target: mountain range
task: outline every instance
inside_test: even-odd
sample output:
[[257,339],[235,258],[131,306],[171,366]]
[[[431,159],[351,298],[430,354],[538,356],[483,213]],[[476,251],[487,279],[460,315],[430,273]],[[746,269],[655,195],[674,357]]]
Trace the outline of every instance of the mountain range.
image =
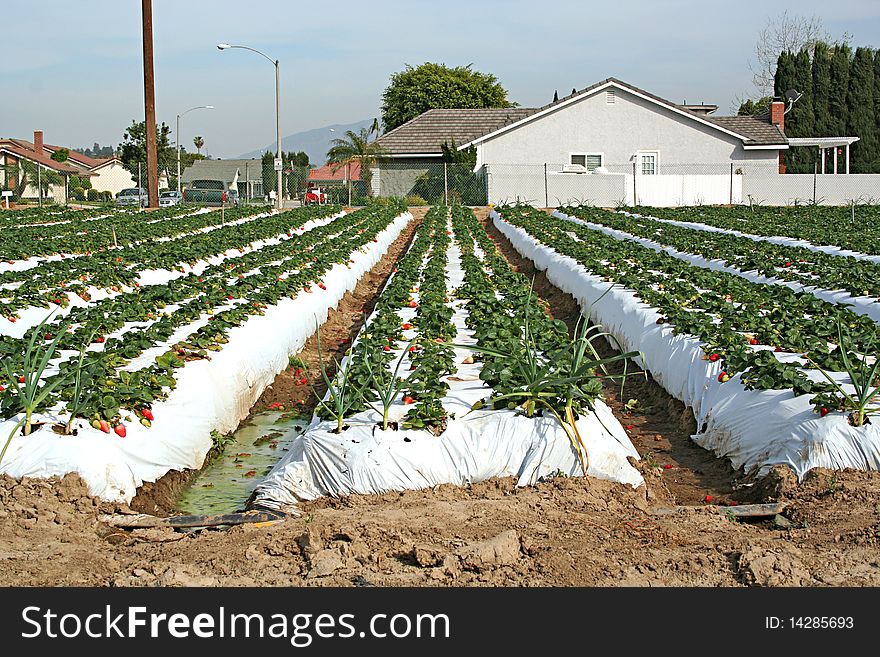
[[[326,161],[326,154],[330,147],[330,142],[334,139],[343,137],[346,131],[351,130],[357,132],[362,128],[369,128],[372,124],[372,119],[366,119],[350,124],[335,124],[291,134],[282,138],[282,149],[286,152],[294,152],[305,151],[309,156],[310,162],[314,165],[323,165]],[[251,151],[237,156],[241,159],[260,158],[265,151],[275,152],[276,144],[272,143],[261,149]]]

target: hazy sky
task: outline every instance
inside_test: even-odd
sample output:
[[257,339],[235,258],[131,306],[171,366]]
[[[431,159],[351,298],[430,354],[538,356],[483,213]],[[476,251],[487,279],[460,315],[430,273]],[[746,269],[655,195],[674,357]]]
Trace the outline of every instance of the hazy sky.
[[[832,36],[850,32],[853,44],[880,47],[880,3],[876,0],[749,0],[708,4],[688,0],[546,1],[446,0],[427,2],[386,0],[315,2],[264,0],[153,0],[157,116],[174,130],[176,114],[196,105],[213,104],[217,109],[192,112],[181,120],[182,143],[192,151],[192,136],[202,134],[209,154],[225,158],[275,142],[273,65],[257,55],[243,50],[217,51],[217,42],[249,45],[281,60],[281,121],[283,135],[335,123],[347,123],[380,115],[381,95],[392,73],[427,61],[466,66],[496,75],[513,100],[526,107],[548,103],[557,89],[563,95],[607,77],[617,77],[673,101],[718,103],[720,113],[730,113],[736,96],[752,91],[749,66],[757,34],[768,19],[784,11],[819,16]],[[31,137],[34,129],[44,129],[46,142],[72,146],[118,144],[132,119],[142,119],[144,113],[140,1],[134,0],[44,0],[38,4],[9,1],[2,10],[3,55],[0,59],[0,136]]]

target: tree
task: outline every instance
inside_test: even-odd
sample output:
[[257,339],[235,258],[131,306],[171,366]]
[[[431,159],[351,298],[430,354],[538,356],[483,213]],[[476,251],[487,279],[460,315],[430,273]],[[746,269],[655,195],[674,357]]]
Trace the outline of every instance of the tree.
[[[132,120],[132,125],[126,129],[119,151],[119,156],[125,169],[129,171],[133,176],[137,178],[139,162],[142,167],[141,171],[146,181],[146,134],[145,121],[137,122]],[[164,123],[157,125],[156,132],[158,163],[157,173],[164,170],[176,170],[176,150],[171,146],[170,137],[170,127]]]
[[831,116],[829,112],[829,104],[831,93],[831,73],[830,75],[832,53],[827,44],[823,42],[817,42],[813,51],[812,72],[812,94],[814,118],[814,126],[815,134],[821,136],[828,136],[832,134]]
[[847,127],[850,134],[861,139],[853,145],[852,160],[852,170],[856,173],[868,173],[872,171],[880,158],[878,154],[878,139],[874,95],[874,58],[871,49],[859,46],[855,51],[850,72],[847,99]]
[[831,87],[828,104],[829,120],[828,124],[829,130],[829,136],[845,136],[847,128],[847,104],[846,99],[848,91],[851,60],[851,50],[848,45],[838,44],[833,49],[830,67]]
[[68,160],[70,153],[69,149],[61,147],[57,150],[51,155],[51,159],[57,162],[62,163]]
[[[768,18],[765,27],[759,32],[754,53],[756,62],[749,64],[752,74],[757,97],[767,96],[773,91],[780,54],[784,52],[796,53],[805,48],[811,52],[818,41],[831,42],[832,38],[824,28],[821,19],[815,16],[807,17],[796,14],[789,14],[787,10],[777,16]],[[845,33],[841,41],[846,42],[850,37]]]
[[202,136],[196,136],[193,140],[194,145],[197,149],[198,154],[200,154],[200,150],[204,145],[204,140]]
[[327,153],[327,162],[336,165],[332,170],[336,170],[351,160],[357,160],[360,165],[361,177],[368,196],[372,195],[371,181],[372,177],[372,169],[378,161],[384,161],[388,154],[381,146],[374,141],[369,141],[371,132],[368,128],[361,128],[358,134],[350,130],[345,132],[345,137],[332,140],[331,147]]
[[263,154],[261,159],[262,177],[262,185],[264,194],[268,195],[270,191],[275,191],[277,186],[277,174],[274,168],[274,163],[275,157],[273,153],[268,151]]
[[769,113],[770,109],[770,104],[772,100],[772,96],[766,96],[756,100],[747,99],[741,102],[740,106],[737,112],[737,116],[761,116]]
[[386,131],[394,129],[428,110],[438,108],[501,108],[514,106],[507,98],[507,92],[500,84],[494,75],[473,71],[471,65],[449,68],[443,64],[425,63],[417,67],[406,65],[405,70],[392,75],[388,86],[383,93],[382,120]]
[[[474,171],[477,157],[476,149],[473,145],[465,149],[459,149],[453,137],[451,143],[445,142],[441,145],[443,165],[432,165],[427,172],[418,178],[413,188],[413,193],[432,203],[444,203],[444,197],[448,196],[448,202],[453,203],[457,202],[467,205],[481,205],[486,204],[485,183]],[[448,189],[448,195],[444,193]]]

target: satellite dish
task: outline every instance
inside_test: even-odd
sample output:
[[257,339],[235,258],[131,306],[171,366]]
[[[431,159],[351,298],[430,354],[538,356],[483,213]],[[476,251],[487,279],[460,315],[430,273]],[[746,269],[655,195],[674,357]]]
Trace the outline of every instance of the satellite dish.
[[794,103],[802,97],[801,93],[794,89],[788,89],[784,95],[785,99],[791,103]]

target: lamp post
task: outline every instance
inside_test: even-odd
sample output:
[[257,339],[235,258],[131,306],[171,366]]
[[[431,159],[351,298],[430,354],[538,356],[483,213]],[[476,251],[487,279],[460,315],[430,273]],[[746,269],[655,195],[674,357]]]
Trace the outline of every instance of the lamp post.
[[283,206],[282,195],[282,150],[280,120],[280,71],[279,60],[274,60],[264,53],[256,49],[242,45],[233,45],[223,43],[216,45],[219,50],[238,48],[252,51],[262,56],[275,65],[275,80],[276,84],[275,93],[276,126],[277,146],[274,167],[277,172],[276,203],[276,209],[281,210]]
[[199,106],[191,108],[182,113],[176,115],[176,129],[177,153],[177,191],[179,195],[181,191],[181,148],[180,125],[180,120],[181,116],[198,109],[213,109],[214,105],[206,105],[204,106]]

